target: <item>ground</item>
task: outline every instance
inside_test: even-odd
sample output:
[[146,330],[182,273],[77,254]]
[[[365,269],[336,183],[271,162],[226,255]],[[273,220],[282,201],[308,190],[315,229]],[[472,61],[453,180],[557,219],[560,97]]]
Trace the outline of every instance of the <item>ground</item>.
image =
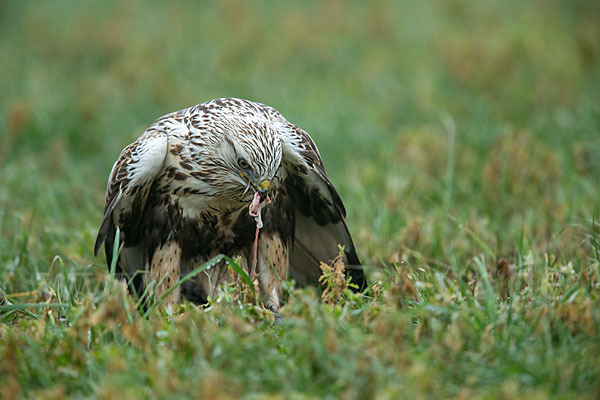
[[[287,3],[226,1],[199,6],[194,2],[2,2],[0,6],[0,130],[0,382],[3,397],[80,397],[327,398],[598,398],[600,394],[600,200],[600,7],[593,2],[582,1],[318,2]],[[252,294],[243,284],[225,288],[206,310],[184,305],[170,318],[152,306],[144,317],[91,249],[102,217],[104,189],[111,166],[121,150],[160,115],[223,95],[269,103],[311,134],[320,148],[328,173],[346,203],[349,227],[372,284],[364,295],[353,295],[330,268],[324,296],[315,290],[296,290],[288,283],[288,299],[280,323],[251,302]]]

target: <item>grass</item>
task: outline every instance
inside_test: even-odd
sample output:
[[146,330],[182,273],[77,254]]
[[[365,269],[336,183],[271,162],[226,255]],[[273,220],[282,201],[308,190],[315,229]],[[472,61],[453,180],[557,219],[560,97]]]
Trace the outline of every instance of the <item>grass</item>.
[[[0,283],[0,385],[4,398],[120,397],[281,398],[598,398],[600,394],[600,203],[597,198],[600,178],[600,8],[592,2],[451,1],[447,2],[240,2],[228,1],[205,5],[179,0],[168,4],[106,1],[84,3],[12,1],[0,3],[0,51],[6,56],[0,64]],[[348,222],[372,285],[364,295],[354,295],[330,275],[326,301],[313,289],[290,289],[280,325],[244,297],[240,286],[224,287],[206,310],[185,304],[170,318],[154,307],[145,319],[91,247],[102,216],[105,181],[119,152],[160,115],[221,96],[236,96],[271,104],[313,136],[349,212]]]

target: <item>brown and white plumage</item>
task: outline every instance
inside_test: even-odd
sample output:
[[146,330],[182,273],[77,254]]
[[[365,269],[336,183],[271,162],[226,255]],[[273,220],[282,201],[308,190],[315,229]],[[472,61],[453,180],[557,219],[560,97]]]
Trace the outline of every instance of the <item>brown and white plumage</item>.
[[[163,116],[156,121],[133,143],[123,150],[109,177],[104,218],[96,241],[95,254],[104,243],[108,265],[111,265],[116,228],[120,228],[120,241],[123,248],[117,261],[117,269],[131,280],[131,289],[139,294],[150,281],[161,282],[156,293],[161,295],[183,275],[220,253],[233,257],[241,256],[243,267],[250,269],[256,221],[247,212],[256,190],[264,197],[268,194],[272,203],[263,207],[264,226],[260,232],[257,267],[259,286],[269,306],[277,309],[282,299],[281,279],[294,278],[300,285],[317,283],[320,275],[319,261],[330,261],[338,253],[338,244],[345,246],[346,264],[355,267],[349,271],[355,284],[364,287],[365,279],[349,233],[344,221],[345,209],[337,192],[327,177],[317,147],[307,133],[289,122],[272,107],[240,99],[227,98],[215,100]],[[168,305],[179,302],[182,296],[201,304],[215,294],[217,286],[232,279],[224,265],[218,265],[184,284],[167,298]]]

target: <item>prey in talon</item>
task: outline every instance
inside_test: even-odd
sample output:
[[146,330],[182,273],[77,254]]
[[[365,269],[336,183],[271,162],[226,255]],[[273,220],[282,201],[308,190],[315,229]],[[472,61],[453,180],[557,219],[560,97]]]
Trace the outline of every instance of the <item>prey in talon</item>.
[[221,98],[168,114],[158,119],[120,154],[109,176],[104,215],[95,245],[96,254],[104,244],[107,264],[111,266],[117,228],[122,249],[115,260],[117,273],[127,281],[131,292],[139,297],[152,282],[160,282],[154,289],[156,299],[169,292],[162,304],[167,308],[185,299],[202,304],[215,295],[219,286],[232,280],[225,263],[220,263],[180,285],[176,285],[180,278],[220,253],[241,260],[241,266],[258,282],[260,293],[269,309],[277,310],[283,302],[282,281],[292,278],[301,286],[311,284],[318,285],[321,261],[330,262],[338,253],[338,244],[345,247],[344,261],[348,274],[359,288],[366,287],[366,280],[351,237],[344,220],[346,211],[339,195],[327,175],[316,145],[307,133],[270,106],[241,99]]

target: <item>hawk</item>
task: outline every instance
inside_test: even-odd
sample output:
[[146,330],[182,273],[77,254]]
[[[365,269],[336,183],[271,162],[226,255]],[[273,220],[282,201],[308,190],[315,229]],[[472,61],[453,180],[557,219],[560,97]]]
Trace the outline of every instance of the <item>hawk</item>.
[[[288,121],[275,109],[264,104],[233,98],[221,98],[168,114],[158,119],[135,141],[122,151],[109,176],[104,216],[94,248],[95,256],[103,243],[108,265],[112,264],[113,248],[118,227],[121,250],[116,261],[116,270],[130,281],[130,291],[139,296],[151,282],[158,283],[154,293],[159,297],[176,284],[180,277],[219,254],[241,258],[241,267],[249,272],[255,256],[259,291],[268,307],[276,311],[283,298],[282,281],[291,277],[300,285],[317,284],[321,274],[320,261],[329,261],[338,254],[338,245],[344,246],[344,262],[351,267],[347,272],[359,288],[366,287],[365,277],[344,219],[346,212],[341,199],[327,175],[317,147],[306,132]],[[215,296],[218,286],[233,279],[224,261],[172,290],[164,300],[168,308],[185,298],[197,303],[206,303],[209,296]],[[256,215],[263,208],[264,225],[258,235]]]

